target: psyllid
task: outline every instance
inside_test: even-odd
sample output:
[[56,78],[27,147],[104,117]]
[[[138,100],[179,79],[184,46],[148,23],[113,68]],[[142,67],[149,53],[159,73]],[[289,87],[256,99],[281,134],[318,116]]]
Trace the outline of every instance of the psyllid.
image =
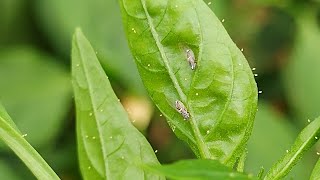
[[195,56],[192,50],[188,48],[187,50],[186,48],[186,53],[187,61],[188,61],[190,66],[192,70],[195,70],[196,66],[196,61]]
[[175,104],[176,110],[182,115],[185,120],[188,120],[190,117],[189,113],[184,105],[181,101],[177,100],[176,99]]

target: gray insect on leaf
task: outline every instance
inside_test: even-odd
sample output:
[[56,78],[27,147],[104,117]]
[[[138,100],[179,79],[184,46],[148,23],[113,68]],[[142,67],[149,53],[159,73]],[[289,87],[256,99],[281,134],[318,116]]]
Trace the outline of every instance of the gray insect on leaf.
[[189,49],[186,49],[186,51],[187,61],[188,61],[190,66],[192,70],[195,70],[196,66],[196,61],[194,53],[191,49],[187,48]]
[[188,120],[190,117],[189,113],[184,105],[181,101],[177,100],[176,99],[175,104],[176,110],[182,115],[185,120]]

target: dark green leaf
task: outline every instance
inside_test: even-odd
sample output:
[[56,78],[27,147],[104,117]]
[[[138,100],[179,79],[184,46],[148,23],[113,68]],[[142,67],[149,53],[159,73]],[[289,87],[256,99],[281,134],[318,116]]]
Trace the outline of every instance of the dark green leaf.
[[230,168],[223,165],[217,161],[213,160],[183,160],[173,164],[160,166],[161,165],[155,166],[144,166],[144,168],[152,172],[158,173],[160,175],[164,175],[170,179],[179,180],[222,180],[233,179],[242,180],[253,179],[252,175],[248,175],[238,172],[234,171]]
[[291,55],[290,60],[284,70],[282,75],[285,88],[289,103],[293,108],[296,115],[300,121],[302,126],[305,126],[308,118],[313,118],[319,116],[320,88],[320,83],[315,83],[317,78],[320,77],[320,52],[318,47],[320,47],[320,33],[318,24],[317,19],[316,11],[312,9],[306,9],[296,16],[297,33],[295,42],[295,46]]
[[[28,135],[27,139],[33,146],[38,147],[51,143],[60,131],[65,119],[71,103],[71,88],[70,77],[65,67],[58,64],[56,59],[49,57],[45,54],[33,49],[24,47],[20,47],[13,49],[6,49],[0,52],[0,96],[3,103],[9,113],[23,134],[27,133]],[[51,127],[49,128],[38,128],[40,127]]]
[[[122,9],[123,20],[127,34],[129,45],[134,56],[143,81],[153,100],[162,113],[166,116],[169,124],[178,137],[187,142],[197,156],[203,158],[218,159],[224,164],[232,166],[242,154],[252,129],[257,103],[257,87],[251,70],[245,58],[237,47],[232,41],[219,20],[202,0],[164,0],[160,1],[138,0],[120,0]],[[175,100],[183,102],[190,115],[189,119],[185,120],[175,108]],[[186,48],[190,48],[194,52],[197,63],[196,69],[192,70],[186,59]]]
[[123,86],[139,92],[144,91],[142,84],[135,66],[126,41],[121,22],[120,10],[116,0],[67,0],[69,1],[59,0],[50,1],[36,0],[36,9],[38,13],[39,21],[42,26],[40,26],[48,35],[54,47],[65,54],[69,55],[70,49],[69,44],[71,35],[76,27],[81,27],[93,46],[102,65],[107,72],[118,80]]
[[60,179],[50,167],[37,152],[24,138],[24,137],[17,129],[15,125],[13,126],[12,124],[13,122],[6,112],[3,106],[0,103],[0,139],[16,153],[16,154],[26,165],[38,179]]
[[77,29],[73,38],[72,55],[72,67],[73,85],[75,96],[77,115],[77,130],[78,148],[81,171],[84,179],[161,179],[161,177],[143,171],[140,165],[141,163],[155,165],[159,164],[155,155],[151,147],[143,135],[131,124],[125,111],[121,105],[113,91],[106,75],[101,67],[94,51],[90,44],[79,29]]
[[267,174],[265,178],[266,180],[271,179],[280,179],[286,176],[297,162],[299,161],[306,151],[310,149],[318,140],[320,136],[320,117],[311,122],[306,128],[305,127],[302,131],[298,136],[290,150],[288,150],[286,154],[274,165],[272,167]]
[[320,178],[320,158],[314,168],[310,177],[310,180],[319,180]]

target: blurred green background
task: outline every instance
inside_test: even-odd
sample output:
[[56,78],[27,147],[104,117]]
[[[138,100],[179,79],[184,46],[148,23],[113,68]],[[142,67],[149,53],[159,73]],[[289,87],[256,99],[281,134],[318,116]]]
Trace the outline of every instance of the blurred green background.
[[[168,163],[181,159],[194,158],[192,153],[185,144],[177,139],[171,131],[162,116],[150,100],[144,89],[129,51],[123,29],[117,0],[54,0],[50,1],[38,0],[0,0],[0,99],[26,138],[44,157],[63,180],[81,179],[78,169],[75,136],[75,116],[70,77],[70,55],[71,37],[75,27],[80,27],[91,42],[116,92],[129,114],[133,123],[147,136],[162,163]],[[290,146],[301,129],[311,120],[320,115],[320,40],[319,21],[320,0],[315,0],[204,0],[223,22],[225,27],[234,41],[243,52],[257,76],[256,78],[260,92],[259,99],[259,107],[252,137],[248,145],[248,158],[246,164],[246,172],[257,174],[261,167],[268,169]],[[0,179],[35,179],[21,161],[5,146],[0,143]],[[316,152],[320,152],[319,144],[298,163],[287,179],[308,179],[314,164],[319,157]]]

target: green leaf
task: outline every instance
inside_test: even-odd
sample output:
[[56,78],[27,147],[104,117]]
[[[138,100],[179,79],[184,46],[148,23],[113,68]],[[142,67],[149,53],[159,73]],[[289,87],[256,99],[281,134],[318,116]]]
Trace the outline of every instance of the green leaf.
[[13,121],[11,119],[6,112],[3,106],[0,103],[0,139],[14,151],[15,153],[26,165],[38,179],[59,179],[59,178],[46,162],[43,159],[33,147],[25,140],[23,135],[19,132],[17,130],[16,126],[12,126]]
[[320,158],[314,168],[310,177],[310,180],[319,180],[320,178]]
[[[237,47],[232,41],[219,20],[202,0],[166,0],[160,1],[138,0],[121,0],[122,13],[129,44],[143,81],[151,97],[159,109],[166,117],[170,126],[179,138],[187,142],[197,156],[202,158],[217,159],[224,164],[232,167],[242,154],[252,129],[254,119],[257,108],[257,87],[251,70],[245,58]],[[176,99],[183,102],[191,117],[187,121],[176,111],[175,104]],[[197,63],[196,69],[192,70],[187,61],[185,48],[189,48],[194,52]]]
[[45,2],[42,0],[35,0],[35,9],[38,14],[37,18],[39,18],[40,26],[47,34],[54,48],[63,53],[69,57],[70,48],[69,44],[71,35],[76,27],[81,27],[83,31],[87,36],[95,50],[103,67],[108,73],[112,77],[120,82],[123,86],[139,93],[145,91],[142,84],[135,66],[126,41],[125,36],[121,22],[120,10],[116,0],[67,0],[57,0]]
[[[276,108],[265,102],[259,100],[259,110],[257,113],[254,126],[253,131],[248,143],[248,153],[246,162],[245,167],[246,172],[249,172],[254,174],[258,174],[262,167],[266,170],[270,169],[275,162],[282,157],[283,153],[290,148],[299,132],[298,133],[296,129],[284,115],[275,110]],[[312,168],[312,164],[309,160],[315,157],[304,156],[305,158],[301,159],[290,173],[288,174],[286,179],[290,179],[290,177],[294,177],[294,179],[304,179],[310,175]]]
[[306,128],[305,127],[302,131],[298,136],[290,150],[288,150],[286,154],[275,164],[272,167],[269,171],[264,179],[280,179],[286,176],[297,162],[301,159],[305,152],[308,150],[317,142],[320,135],[320,117],[311,122]]
[[317,10],[311,9],[303,9],[296,17],[297,32],[294,48],[288,63],[283,72],[282,77],[288,100],[290,105],[293,109],[293,111],[298,118],[301,126],[305,126],[308,118],[313,118],[319,116],[320,88],[320,83],[315,83],[315,78],[320,77],[320,61],[318,57],[320,57],[320,52],[318,47],[320,47],[320,34],[317,17]]
[[223,165],[217,161],[213,160],[207,160],[201,159],[203,160],[184,160],[176,162],[174,164],[158,166],[144,166],[144,168],[152,172],[156,173],[160,175],[164,175],[170,179],[179,180],[218,180],[235,179],[240,180],[253,179],[252,175],[248,175],[238,172],[234,171],[230,168]]
[[86,38],[85,38],[80,29],[77,29],[73,38],[72,55],[72,67],[73,85],[75,96],[77,116],[77,130],[78,148],[81,171],[84,179],[163,179],[159,176],[155,175],[143,171],[139,164],[146,164],[155,165],[159,163],[151,147],[143,135],[131,124],[126,113],[118,99],[112,90],[111,86],[96,56],[95,52]]
[[[62,127],[65,122],[65,119],[71,105],[71,89],[70,76],[65,67],[60,64],[58,64],[56,59],[52,58],[45,54],[34,49],[25,47],[17,47],[13,48],[5,49],[0,52],[0,96],[3,104],[23,134],[28,133],[27,140],[35,147],[42,147],[54,142]],[[49,128],[38,128],[40,127],[51,127]]]

